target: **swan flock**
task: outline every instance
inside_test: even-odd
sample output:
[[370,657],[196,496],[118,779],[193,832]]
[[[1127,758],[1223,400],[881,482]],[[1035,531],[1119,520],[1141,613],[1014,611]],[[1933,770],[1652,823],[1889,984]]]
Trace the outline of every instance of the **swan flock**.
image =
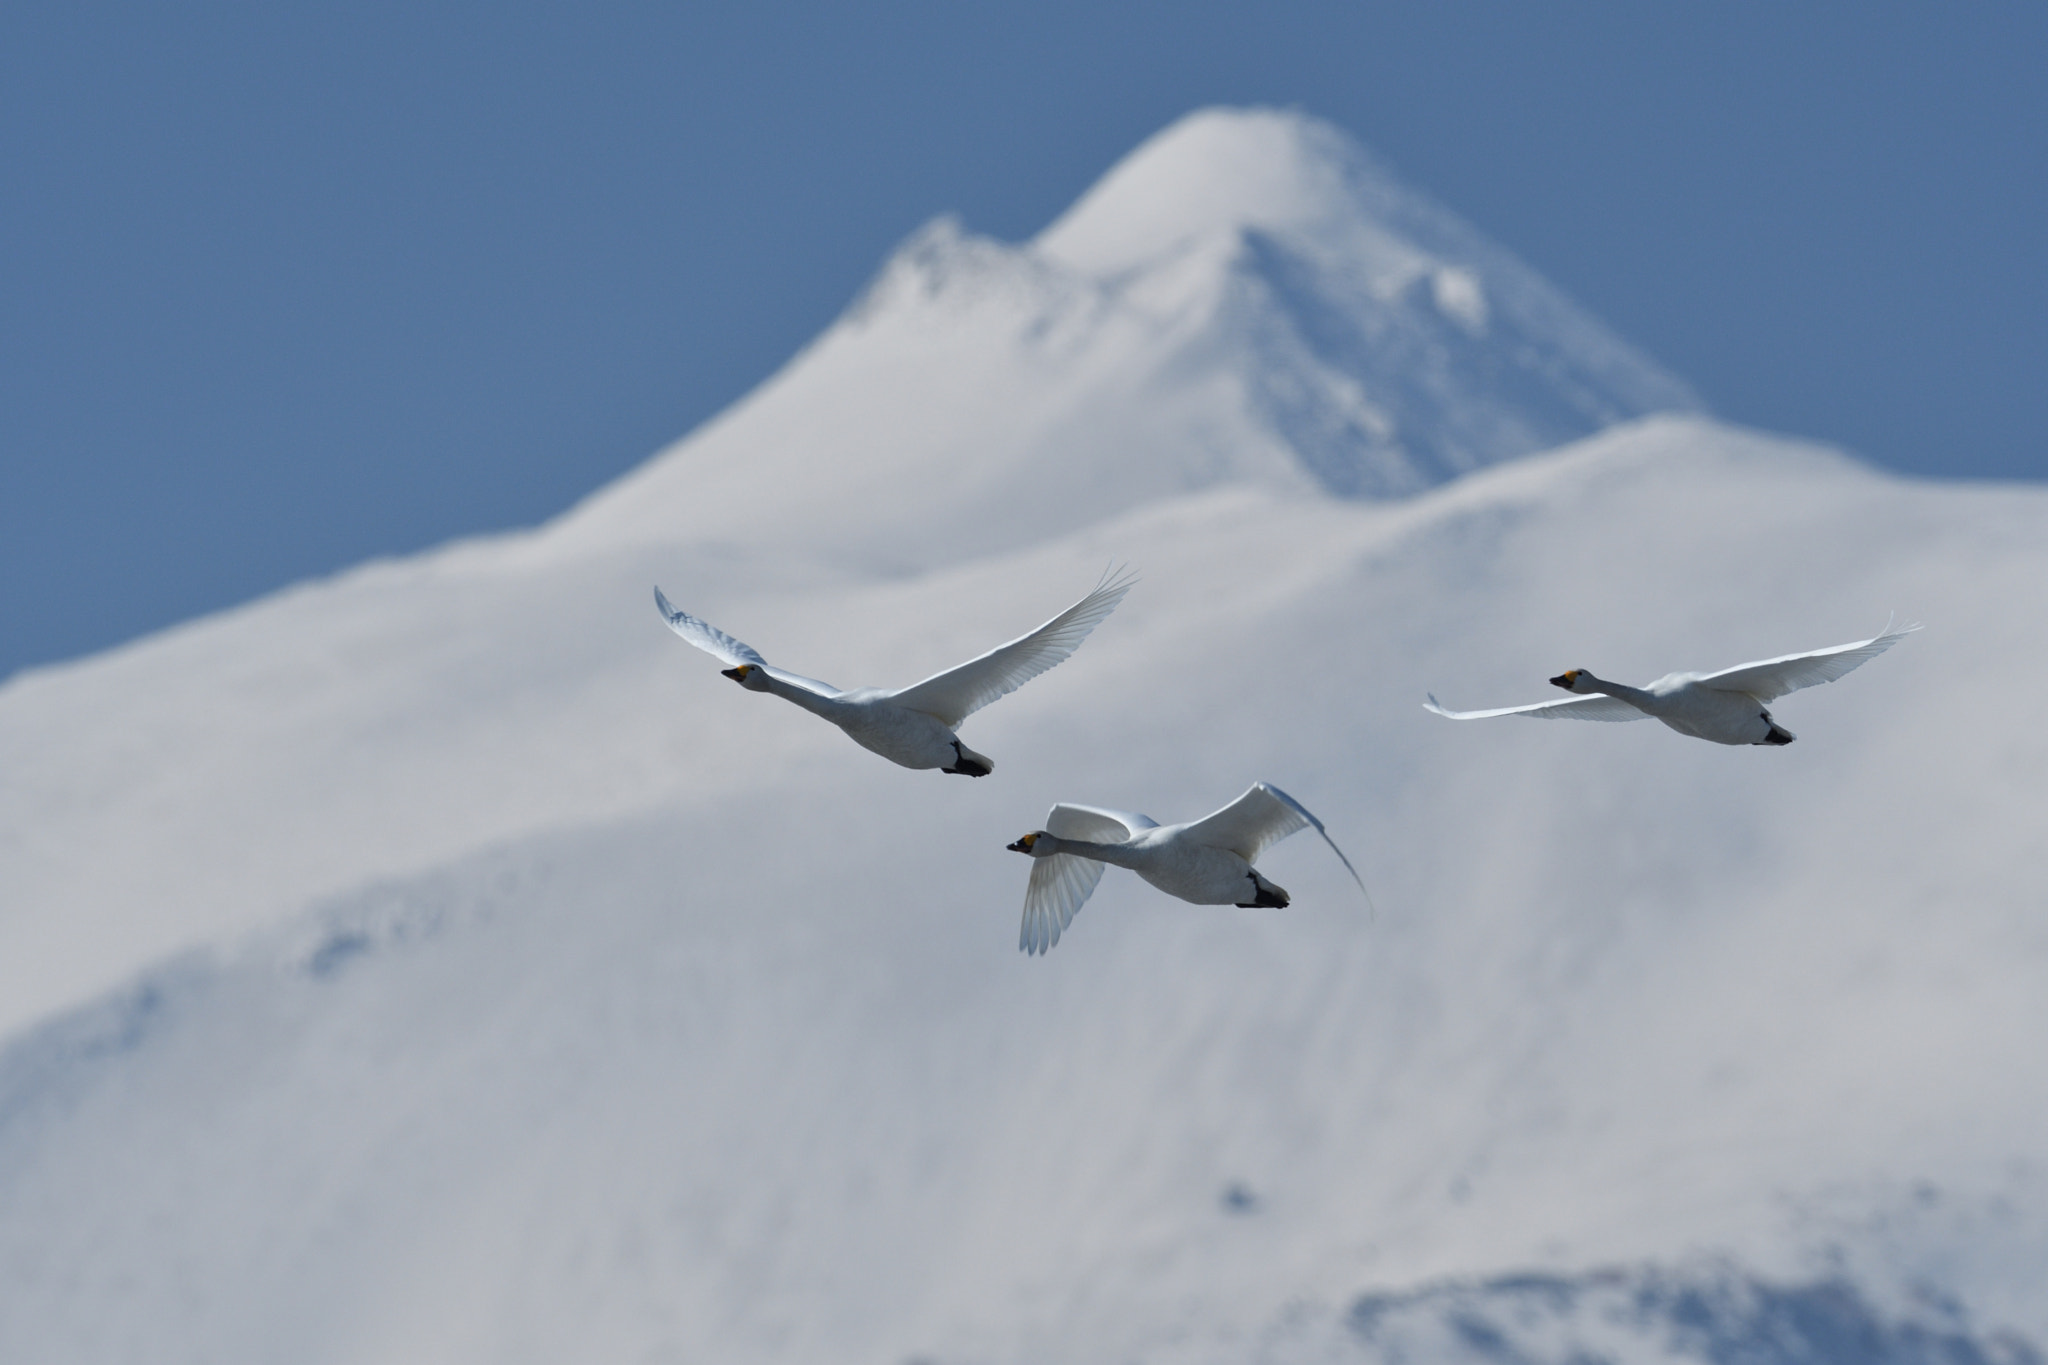
[[[1364,881],[1317,817],[1284,790],[1257,781],[1237,799],[1198,820],[1163,826],[1147,815],[1070,803],[1054,804],[1043,826],[1006,846],[1032,859],[1018,944],[1027,955],[1041,955],[1056,945],[1109,866],[1125,867],[1162,892],[1193,904],[1282,909],[1292,898],[1253,866],[1267,848],[1304,828],[1315,828],[1364,892]],[[1083,597],[1035,629],[964,663],[901,689],[840,688],[769,664],[753,647],[673,605],[657,585],[653,595],[665,622],[682,639],[730,666],[720,672],[749,691],[773,694],[837,726],[858,744],[903,767],[974,777],[992,774],[994,761],[964,745],[956,732],[970,715],[1067,659],[1119,605],[1137,579],[1113,568]],[[1773,719],[1767,705],[1792,691],[1838,680],[1921,627],[1890,626],[1867,640],[1749,663],[1711,673],[1672,673],[1640,688],[1599,678],[1587,669],[1573,668],[1549,681],[1573,695],[1546,702],[1474,711],[1447,710],[1429,693],[1425,709],[1456,721],[1507,715],[1616,722],[1655,718],[1682,734],[1726,745],[1787,745],[1796,738]]]

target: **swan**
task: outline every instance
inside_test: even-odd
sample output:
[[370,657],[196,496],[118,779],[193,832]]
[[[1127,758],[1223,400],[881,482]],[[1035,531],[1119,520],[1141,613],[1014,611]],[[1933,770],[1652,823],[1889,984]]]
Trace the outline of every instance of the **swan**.
[[1316,817],[1284,791],[1260,781],[1227,806],[1193,822],[1164,826],[1142,814],[1064,803],[1053,806],[1044,827],[1006,846],[1033,858],[1020,931],[1020,948],[1031,956],[1048,952],[1096,887],[1107,863],[1126,867],[1162,891],[1194,904],[1232,904],[1242,907],[1286,907],[1290,895],[1251,866],[1267,847],[1311,825],[1319,832],[1365,891],[1363,881]]
[[1465,720],[1507,715],[1620,722],[1654,717],[1679,733],[1727,745],[1788,745],[1796,738],[1773,719],[1766,704],[1790,692],[1838,679],[1881,654],[1906,635],[1922,628],[1916,622],[1893,627],[1889,621],[1884,631],[1867,640],[1740,665],[1714,673],[1670,673],[1641,689],[1600,679],[1585,669],[1572,669],[1548,681],[1577,695],[1570,699],[1475,711],[1446,710],[1431,693],[1424,709],[1452,719]]
[[904,767],[977,777],[992,773],[993,760],[962,745],[955,731],[971,714],[1065,660],[1115,608],[1136,581],[1135,575],[1112,569],[1086,596],[1036,629],[963,664],[896,691],[860,687],[846,690],[769,665],[755,649],[674,606],[656,585],[654,599],[669,627],[684,640],[734,666],[721,671],[748,690],[775,694],[840,727],[856,743]]

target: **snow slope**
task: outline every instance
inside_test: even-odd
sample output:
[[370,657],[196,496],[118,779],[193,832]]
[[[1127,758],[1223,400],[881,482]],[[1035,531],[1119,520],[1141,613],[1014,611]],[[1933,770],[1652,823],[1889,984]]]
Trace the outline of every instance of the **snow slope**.
[[[1226,1361],[1556,1359],[2023,1361],[2047,1339],[2046,926],[2048,727],[2024,708],[2048,654],[2048,491],[1898,481],[1829,451],[1680,415],[1642,419],[1391,502],[1346,498],[1254,403],[1211,401],[1252,359],[1174,368],[1235,344],[1224,322],[1031,375],[1012,338],[905,358],[918,327],[877,297],[735,413],[546,529],[364,569],[0,690],[0,1000],[0,1360]],[[788,705],[743,693],[661,628],[649,582],[786,665],[842,684],[906,682],[1037,623],[1115,557],[1146,577],[1075,658],[969,721],[966,737],[999,765],[983,782],[894,769]],[[1014,949],[1027,862],[1001,847],[1066,798],[1185,818],[1271,779],[1316,809],[1374,886],[1377,920],[1318,842],[1291,839],[1261,864],[1296,900],[1285,912],[1183,907],[1114,869],[1050,957]],[[1860,672],[1773,708],[1802,739],[1788,750],[1729,750],[1639,726],[1444,722],[1419,707],[1537,700],[1565,666],[1639,679],[1858,638],[1896,608],[1930,627]],[[1276,232],[1322,221],[1270,187],[1213,192],[1173,157],[1286,134],[1306,170],[1355,187],[1363,162],[1295,115],[1206,113],[1158,138],[1019,256],[1113,280],[1259,202]],[[1095,376],[1105,425],[1074,455],[1038,408]],[[1422,231],[1359,190],[1352,238]],[[1173,422],[1213,436],[1220,463],[1172,445]],[[1494,327],[1519,290],[1482,273]],[[1122,385],[1149,355],[1159,404]],[[859,440],[879,463],[865,482],[844,467]],[[1059,482],[1101,465],[1087,498]],[[843,444],[794,443],[808,421]]]

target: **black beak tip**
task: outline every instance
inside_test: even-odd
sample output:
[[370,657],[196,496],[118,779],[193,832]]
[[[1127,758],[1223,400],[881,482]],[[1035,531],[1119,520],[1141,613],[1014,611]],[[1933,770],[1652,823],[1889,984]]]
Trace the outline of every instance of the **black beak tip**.
[[1027,854],[1031,851],[1021,838],[1020,839],[1005,846],[1008,850]]
[[737,681],[744,681],[743,677],[737,667],[721,670],[721,675]]
[[1571,690],[1571,679],[1566,675],[1560,675],[1548,680],[1553,685],[1567,690]]

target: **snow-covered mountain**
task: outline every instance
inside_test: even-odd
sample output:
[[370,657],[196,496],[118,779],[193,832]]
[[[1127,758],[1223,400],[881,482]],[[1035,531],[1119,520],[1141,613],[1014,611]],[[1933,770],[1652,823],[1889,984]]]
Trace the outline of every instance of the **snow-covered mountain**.
[[[1830,451],[1712,423],[1674,382],[1324,126],[1292,113],[1208,111],[1161,133],[1030,245],[1006,248],[940,225],[912,240],[848,317],[734,411],[545,528],[363,568],[0,690],[0,1360],[1431,1361],[1496,1360],[2033,1361],[2048,1338],[2048,1064],[2043,1064],[2048,724],[2015,710],[2048,655],[2048,491],[1891,479]],[[1374,919],[1325,848],[1296,838],[1261,863],[1296,899],[1280,912],[1184,907],[1114,870],[1050,957],[1014,950],[1026,863],[1002,847],[1064,798],[1186,819],[1266,778],[1314,807],[1374,885]],[[660,627],[650,582],[788,666],[842,683],[905,683],[1038,623],[1116,558],[1146,577],[1073,660],[970,720],[965,736],[999,766],[984,782],[895,769],[787,705],[743,693]],[[1646,726],[1450,724],[1418,706],[1539,700],[1564,666],[1637,679],[1855,639],[1896,609],[1930,628],[1855,675],[1774,708],[1802,739],[1788,750],[1719,749]]]
[[1690,390],[1608,332],[1517,261],[1393,177],[1335,128],[1285,112],[1208,111],[1187,117],[1139,148],[1034,241],[1018,247],[974,237],[943,219],[911,238],[857,305],[783,373],[688,441],[592,498],[553,533],[566,544],[732,540],[880,572],[905,571],[1027,545],[1160,498],[1240,481],[1348,496],[1410,494],[1475,468],[1552,447],[1632,416],[1698,409]]

